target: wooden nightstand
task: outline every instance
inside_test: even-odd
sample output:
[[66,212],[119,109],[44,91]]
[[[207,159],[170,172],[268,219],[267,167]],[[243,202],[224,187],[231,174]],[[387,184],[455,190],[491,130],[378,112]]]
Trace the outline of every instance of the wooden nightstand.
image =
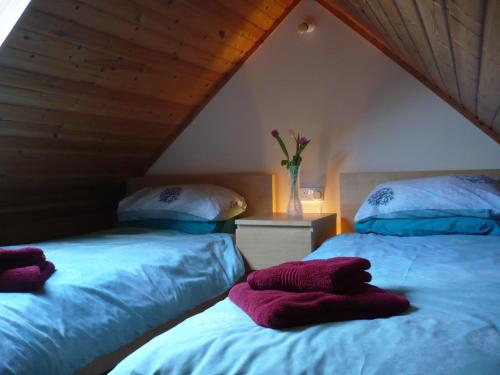
[[289,216],[283,212],[259,216],[251,216],[236,220],[237,227],[236,232],[236,243],[252,270],[260,269],[291,260],[299,260],[316,249],[327,239],[336,234],[336,214],[304,214],[300,216]]

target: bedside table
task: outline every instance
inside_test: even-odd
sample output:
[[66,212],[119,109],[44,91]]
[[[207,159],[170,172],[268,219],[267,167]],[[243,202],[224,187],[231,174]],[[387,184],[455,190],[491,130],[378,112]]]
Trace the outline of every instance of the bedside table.
[[316,249],[327,239],[336,234],[336,214],[304,214],[300,216],[290,216],[285,213],[275,213],[267,215],[246,217],[236,220],[236,243],[241,252],[252,270],[260,269],[288,261],[299,260]]

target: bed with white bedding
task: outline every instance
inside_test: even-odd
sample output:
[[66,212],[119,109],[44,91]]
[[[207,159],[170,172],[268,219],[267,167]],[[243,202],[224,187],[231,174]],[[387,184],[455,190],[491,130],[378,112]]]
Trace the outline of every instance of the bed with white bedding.
[[[154,336],[170,328],[190,315],[211,305],[244,274],[244,265],[232,235],[221,233],[221,228],[230,230],[232,217],[242,212],[246,206],[248,214],[271,211],[273,207],[274,179],[273,174],[244,174],[200,175],[166,175],[132,179],[127,185],[127,196],[119,205],[118,216],[121,228],[76,237],[30,245],[41,248],[47,259],[55,264],[57,270],[49,279],[42,290],[34,293],[0,293],[0,374],[32,375],[57,374],[100,374],[113,367],[128,354]],[[200,218],[193,215],[213,215]]]
[[228,298],[202,313],[187,320],[170,331],[157,337],[124,360],[112,371],[111,375],[134,374],[190,374],[194,375],[263,374],[287,375],[358,374],[427,374],[438,375],[461,374],[500,374],[500,186],[499,171],[445,171],[441,172],[367,173],[341,175],[341,209],[343,223],[351,224],[357,209],[356,229],[364,234],[345,234],[331,238],[305,259],[321,259],[350,256],[366,258],[371,262],[372,285],[403,295],[411,302],[410,309],[401,315],[381,319],[334,322],[278,330],[259,326],[242,310]]
[[63,240],[32,244],[43,249],[47,258],[56,265],[57,270],[46,283],[43,290],[36,293],[1,293],[0,298],[0,374],[32,375],[57,374],[70,374],[86,366],[98,357],[110,353],[150,330],[223,293],[243,275],[244,267],[232,235],[219,233],[199,235],[190,235],[175,231],[140,228],[121,228]]
[[316,259],[343,256],[358,256],[370,259],[374,285],[405,295],[411,302],[411,309],[404,315],[383,319],[336,322],[283,330],[274,330],[258,326],[241,310],[227,298],[204,312],[185,321],[173,329],[157,337],[127,358],[112,371],[111,375],[140,374],[190,374],[194,375],[265,374],[444,374],[499,374],[500,367],[500,237],[463,235],[414,237],[383,236],[371,234],[346,234],[329,239],[307,259]]

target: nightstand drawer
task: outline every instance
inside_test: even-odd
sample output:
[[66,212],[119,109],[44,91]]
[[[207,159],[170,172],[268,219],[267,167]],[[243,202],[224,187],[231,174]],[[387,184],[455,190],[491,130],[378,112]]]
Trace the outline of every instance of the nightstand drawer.
[[247,261],[251,269],[260,269],[288,261],[301,259],[312,251],[312,229],[309,227],[270,227],[248,226],[237,227],[236,234],[236,243],[238,247]]
[[237,227],[236,232],[236,243],[251,270],[261,269],[289,261],[300,260],[320,246],[323,241],[336,234],[336,214],[305,214],[298,216],[292,216],[282,213],[274,213],[265,215],[245,217],[236,220]]

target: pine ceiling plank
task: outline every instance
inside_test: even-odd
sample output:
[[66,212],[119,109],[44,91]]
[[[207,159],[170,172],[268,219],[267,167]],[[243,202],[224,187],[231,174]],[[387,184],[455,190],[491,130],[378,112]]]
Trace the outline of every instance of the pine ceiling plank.
[[[174,31],[180,28],[184,29],[186,33],[191,33],[200,38],[207,38],[219,40],[235,49],[245,51],[251,48],[256,40],[248,35],[241,32],[241,28],[233,28],[231,23],[224,18],[217,15],[207,14],[197,9],[194,11],[184,2],[164,2],[156,0],[130,0],[145,12],[154,14],[156,18],[165,22]],[[207,16],[212,21],[207,23]],[[249,27],[255,27],[249,23]]]
[[485,124],[493,126],[493,124],[497,119],[498,110],[500,103],[500,34],[500,1],[494,0],[488,0],[487,4],[483,35],[479,83],[477,97],[477,115]]
[[365,26],[369,26],[377,33],[379,37],[383,38],[386,42],[394,48],[395,46],[394,42],[389,36],[384,28],[366,1],[362,0],[354,0],[350,1],[346,1],[357,11],[358,16],[358,20],[362,20],[363,18],[369,22],[365,22]]
[[246,0],[246,1],[254,6],[271,17],[275,20],[279,18],[283,12],[287,7],[280,4],[276,2],[267,0]]
[[444,9],[447,15],[447,20],[451,37],[452,48],[462,103],[468,111],[474,114],[476,113],[476,98],[480,66],[479,62],[481,53],[482,21],[485,15],[485,0],[470,1],[466,0],[457,0],[453,1],[445,0],[444,5]]
[[50,76],[10,67],[7,68],[0,66],[0,83],[10,86],[37,90],[49,93],[63,93],[71,97],[75,96],[97,100],[104,106],[109,106],[124,105],[130,110],[142,110],[150,112],[159,111],[167,116],[170,111],[179,111],[183,114],[190,111],[192,107],[170,101],[152,98],[96,86],[95,84]]
[[441,0],[433,0],[430,2],[414,1],[422,25],[428,40],[439,71],[447,89],[448,94],[452,96],[457,102],[462,103],[462,100],[459,88],[452,47],[449,35],[446,12]]
[[[220,4],[224,7],[230,10],[234,13],[256,25],[263,30],[268,30],[274,23],[277,20],[261,10],[256,6],[252,4],[245,0],[212,0],[212,1]],[[200,0],[189,0],[194,2],[197,1],[202,1]]]
[[[325,0],[324,3],[330,4],[333,6],[342,8],[344,12],[349,13],[351,17],[355,18],[358,23],[362,24],[366,28],[370,28],[373,32],[377,32],[377,28],[364,12],[362,10],[359,4],[360,3],[356,1],[344,0]],[[378,37],[382,37],[379,34]]]
[[161,15],[129,0],[79,0],[84,3],[107,14],[110,17],[118,17],[140,28],[176,41],[181,46],[192,46],[205,52],[211,55],[216,51],[218,57],[234,63],[244,54],[244,50],[236,48],[225,42],[224,38],[207,36],[199,33],[192,29],[185,27],[185,20],[177,19],[168,19]]
[[77,80],[84,82],[93,83],[98,77],[98,70],[90,68],[86,65],[80,66],[75,66],[74,64],[52,59],[36,53],[21,50],[14,47],[9,43],[2,48],[2,52],[0,55],[0,65],[6,67],[14,67],[43,74],[52,75],[57,75],[61,77],[72,77]]
[[163,141],[160,137],[154,138],[141,136],[140,134],[128,135],[122,132],[118,134],[111,134],[102,130],[98,132],[75,130],[68,126],[60,126],[52,124],[39,124],[27,122],[3,120],[0,119],[0,144],[6,144],[11,147],[16,144],[17,139],[21,142],[25,140],[35,143],[39,140],[43,141],[43,144],[59,145],[74,145],[76,151],[80,147],[85,149],[109,151],[134,151],[136,148],[139,152],[144,151],[148,152],[154,150],[161,145]]
[[259,27],[219,6],[210,2],[173,1],[165,0],[133,0],[137,3],[139,2],[149,9],[153,10],[163,17],[174,19],[174,23],[179,23],[183,20],[194,28],[204,33],[213,37],[223,37],[236,48],[246,49],[251,48],[263,32]]
[[32,7],[56,16],[68,18],[78,24],[103,33],[107,34],[136,45],[140,45],[153,50],[167,54],[173,57],[200,67],[204,67],[222,73],[226,72],[231,66],[231,62],[213,54],[206,53],[196,47],[185,44],[178,40],[175,40],[139,27],[133,23],[124,21],[116,17],[111,17],[95,8],[74,0],[33,0]]
[[60,17],[56,17],[30,8],[23,16],[20,27],[67,41],[76,45],[110,53],[119,57],[130,59],[132,61],[146,63],[150,66],[159,67],[164,67],[159,71],[168,71],[174,74],[183,74],[190,75],[209,82],[220,79],[223,75],[206,68],[201,67],[185,62],[179,63],[178,59],[168,54],[152,50],[143,46],[136,45],[110,35],[104,34]]
[[244,15],[243,17],[214,1],[209,2],[202,0],[188,0],[171,2],[167,0],[160,0],[163,4],[167,3],[169,7],[178,8],[184,10],[193,16],[198,18],[199,22],[210,24],[215,23],[216,26],[223,25],[229,29],[254,42],[258,41],[265,30],[249,20]]
[[188,113],[185,111],[158,108],[154,112],[147,109],[140,108],[128,108],[126,104],[110,101],[104,102],[99,99],[93,99],[88,97],[74,96],[68,96],[68,94],[63,92],[44,92],[35,90],[9,86],[2,84],[0,86],[0,102],[8,104],[34,106],[32,107],[60,110],[65,110],[88,114],[92,114],[122,118],[134,119],[153,122],[170,122],[177,123],[182,122]]
[[[405,48],[407,58],[394,44],[390,42],[389,38],[380,32],[380,26],[377,28],[372,17],[370,18],[366,11],[368,2],[367,0],[316,0],[321,4],[342,20],[359,32],[367,39],[381,49],[387,54],[390,50],[389,54],[391,58],[398,57],[394,60],[403,60],[405,68],[411,67],[411,69],[419,72],[419,75],[424,77],[432,85],[441,85],[440,89],[445,90],[441,80],[427,43],[422,43],[422,39],[419,41],[415,40],[415,34],[410,30],[408,21],[397,5],[393,0],[389,0],[393,6],[387,9],[384,5],[384,10],[389,10],[392,16],[390,22],[399,25],[399,30],[404,30],[408,40],[416,54],[411,54],[411,49]],[[423,61],[423,66],[418,65],[418,61]],[[396,33],[396,26],[390,29]],[[423,35],[417,33],[418,37]],[[409,59],[410,56],[414,57]]]
[[54,99],[58,97],[65,97],[63,105],[74,104],[76,108],[86,108],[81,112],[96,114],[103,113],[118,114],[123,117],[129,116],[139,119],[152,121],[175,123],[185,117],[192,107],[182,105],[161,100],[155,100],[126,94],[93,86],[88,84],[50,77],[33,73],[0,67],[0,85],[12,88],[23,89],[39,93],[41,97],[45,94],[53,95]]
[[385,12],[388,20],[394,29],[395,32],[401,41],[403,47],[407,52],[411,59],[410,62],[414,62],[417,66],[422,74],[431,77],[430,71],[422,57],[420,52],[408,30],[404,21],[401,17],[398,9],[395,5],[393,0],[378,0],[383,12]]
[[[173,74],[162,74],[159,67],[152,68],[146,65],[142,65],[122,58],[107,55],[100,52],[72,44],[20,28],[17,32],[10,36],[4,48],[4,53],[0,55],[0,65],[8,67],[15,67],[39,73],[70,79],[78,78],[86,82],[107,88],[155,98],[165,99],[187,105],[194,105],[204,97],[214,83],[198,79],[190,75],[177,73]],[[82,73],[87,73],[86,77]]]
[[289,7],[293,5],[294,1],[295,0],[273,0],[274,2],[278,4],[285,10]]
[[164,124],[127,119],[100,116],[93,114],[86,114],[62,110],[56,110],[44,109],[0,103],[0,120],[15,123],[20,123],[20,127],[28,123],[33,125],[33,127],[39,126],[43,128],[45,126],[53,130],[53,136],[60,136],[65,133],[73,134],[77,134],[81,136],[99,137],[104,139],[117,136],[132,137],[139,139],[146,139],[150,138],[165,142],[169,133],[174,126],[173,124]]
[[[435,84],[432,77],[421,73],[412,63],[402,59],[400,55],[395,52],[394,49],[373,30],[357,19],[347,7],[339,6],[339,0],[315,0],[333,14],[365,38],[381,51],[439,96],[491,138],[500,144],[500,133],[493,130],[491,124],[487,125],[479,120],[474,114],[464,108],[459,102],[449,95],[445,88]],[[434,72],[432,76],[436,74],[437,70],[437,66],[434,61],[434,57],[430,52],[430,45],[423,33],[421,25],[418,27],[420,22],[416,8],[407,7],[413,3],[407,2],[401,2],[394,0],[394,4],[401,15],[401,18],[405,23],[410,35],[415,39],[415,43],[429,67]],[[423,36],[424,38],[417,40],[415,36]],[[497,92],[493,97],[499,97]],[[351,0],[341,0],[344,1],[353,1]]]
[[387,45],[392,48],[395,53],[407,59],[398,42],[392,36],[388,35],[386,31],[371,8],[365,0],[326,0],[326,2],[341,8],[352,16],[359,23],[365,28],[371,30],[379,39],[384,40]]
[[[378,38],[385,41],[388,45],[398,56],[406,61],[415,61],[419,62],[420,60],[411,54],[412,50],[407,48],[395,28],[390,21],[378,2],[374,1],[370,2],[363,0],[327,0],[331,3],[338,7],[342,7],[359,22],[366,28],[376,32]],[[416,64],[420,72],[427,72],[426,67]],[[382,21],[384,25],[382,28]]]
[[394,3],[398,9],[407,28],[419,50],[430,72],[433,82],[441,88],[444,92],[448,92],[447,87],[440,71],[431,45],[420,17],[420,14],[413,0],[394,0]]
[[411,61],[410,55],[408,53],[401,40],[400,40],[396,31],[392,24],[389,21],[385,13],[381,7],[378,1],[375,0],[371,1],[364,1],[366,11],[375,22],[379,24],[384,33],[383,35],[387,41],[395,50],[399,54],[408,61]]
[[[157,146],[161,145],[164,140],[162,137],[146,136],[136,130],[135,134],[129,135],[122,131],[111,133],[113,132],[103,130],[95,131],[76,129],[69,126],[63,126],[52,124],[40,124],[22,121],[4,120],[0,119],[0,142],[3,142],[2,136],[10,136],[32,138],[53,139],[75,141],[86,143],[100,144],[120,147],[128,147],[136,142],[140,145],[139,148],[145,148],[151,144]],[[165,128],[160,135],[166,133]]]
[[136,153],[144,158],[148,156],[159,147],[159,143],[155,142],[147,142],[129,139],[128,141],[122,141],[95,139],[71,137],[53,137],[51,133],[37,131],[33,132],[28,131],[22,134],[14,128],[10,128],[6,127],[4,122],[0,121],[1,128],[0,131],[0,150],[19,150],[17,151],[27,150],[55,154],[97,153],[104,156],[117,154],[122,155],[129,153]]

